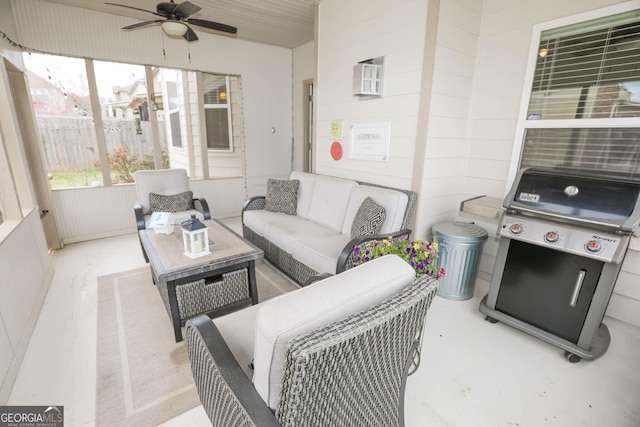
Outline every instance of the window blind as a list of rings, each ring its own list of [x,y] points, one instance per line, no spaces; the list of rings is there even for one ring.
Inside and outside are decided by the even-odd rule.
[[[226,108],[224,109],[205,109],[206,132],[207,140],[207,146],[209,149],[230,150],[230,142],[228,120],[228,112]]]
[[[204,104],[227,104],[227,85],[226,76],[203,73],[204,99]]]
[[[634,178],[640,178],[640,128],[552,128],[548,129],[527,129],[524,138],[524,146],[519,167],[542,166],[546,167],[565,166],[587,171],[625,173]]]
[[[527,112],[527,120],[576,119],[631,117],[640,117],[640,9],[620,14],[542,32],[538,49],[530,100]]]

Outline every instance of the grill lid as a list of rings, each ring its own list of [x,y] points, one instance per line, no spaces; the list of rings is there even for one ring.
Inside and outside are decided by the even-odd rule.
[[[503,204],[505,208],[536,215],[549,216],[571,222],[579,222],[619,229],[626,232],[634,231],[640,221],[640,181],[632,180],[627,177],[582,172],[568,168],[527,168],[519,172],[510,191],[507,195]]]

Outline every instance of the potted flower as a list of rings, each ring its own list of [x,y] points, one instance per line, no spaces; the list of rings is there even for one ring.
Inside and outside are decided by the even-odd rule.
[[[354,247],[353,266],[360,265],[372,259],[378,258],[390,254],[396,254],[410,264],[415,271],[417,277],[427,275],[437,279],[445,276],[444,268],[437,268],[438,250],[438,243],[419,239],[409,240],[406,236],[393,239],[390,237],[383,240],[374,240],[366,242],[359,246]]]

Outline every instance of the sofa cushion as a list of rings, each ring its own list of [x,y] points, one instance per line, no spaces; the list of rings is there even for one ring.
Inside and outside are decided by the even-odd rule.
[[[344,221],[352,189],[358,186],[357,182],[347,179],[318,175],[315,184],[309,212],[308,219],[340,232]]]
[[[369,197],[367,197],[362,203],[355,216],[352,223],[350,236],[353,238],[360,236],[379,234],[386,216],[386,211],[384,207],[378,204]]]
[[[296,242],[302,239],[313,239],[337,235],[336,231],[298,216],[288,217],[288,221],[274,221],[266,224],[264,230],[264,237],[288,253],[292,253]]]
[[[404,261],[395,255],[389,255],[371,261],[311,285],[266,301],[258,311],[256,322],[253,383],[257,391],[270,408],[275,409],[278,403],[288,341],[294,337],[342,319],[371,307],[397,292],[412,282],[416,276],[413,269]]]
[[[267,184],[267,192],[265,198],[265,210],[282,213],[290,215],[296,215],[297,211],[298,190],[299,184],[299,180],[282,180],[269,178]]]
[[[293,171],[290,176],[290,180],[297,180],[300,182],[298,192],[298,196],[297,215],[304,218],[308,218],[313,193],[317,176],[316,174],[297,171]]]
[[[400,191],[366,185],[360,185],[351,192],[342,230],[343,234],[350,235],[353,221],[363,201],[369,197],[377,203],[385,208],[386,219],[383,223],[379,234],[383,234],[401,230],[408,202],[408,196],[404,193]]]
[[[265,237],[267,227],[276,227],[280,230],[286,230],[291,225],[301,222],[310,222],[301,217],[294,216],[263,210],[248,210],[243,213],[242,223],[256,234]],[[318,225],[316,226],[326,229],[325,227]]]
[[[292,256],[298,261],[320,273],[326,273],[335,274],[339,256],[341,252],[351,239],[350,237],[340,233],[335,233],[334,235],[320,238],[308,238],[297,240],[293,247]]]
[[[168,195],[164,195],[153,193],[149,193],[149,203],[151,212],[179,212],[189,210],[193,208],[193,191],[186,191],[178,194]]]

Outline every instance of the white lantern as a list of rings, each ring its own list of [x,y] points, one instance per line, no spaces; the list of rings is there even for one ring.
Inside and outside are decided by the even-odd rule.
[[[197,258],[205,255],[210,254],[209,248],[208,229],[195,215],[191,215],[191,219],[184,221],[181,225],[183,235],[184,255],[185,255],[191,258]]]

